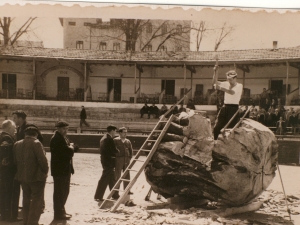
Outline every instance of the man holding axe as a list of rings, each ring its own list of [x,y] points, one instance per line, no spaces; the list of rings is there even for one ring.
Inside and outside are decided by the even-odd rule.
[[[227,81],[223,82],[219,82],[218,80],[218,76],[217,72],[218,68],[218,59],[214,68],[214,73],[212,83],[214,86],[215,90],[220,90],[225,92],[224,97],[224,104],[223,106],[218,113],[216,121],[213,132],[214,134],[214,140],[217,140],[218,137],[222,128],[227,124],[236,113],[239,109],[239,104],[241,97],[243,89],[243,85],[242,84],[237,82],[237,75],[236,71],[232,70],[228,71],[226,74]],[[232,128],[239,120],[238,115],[236,115],[229,125],[228,128]]]

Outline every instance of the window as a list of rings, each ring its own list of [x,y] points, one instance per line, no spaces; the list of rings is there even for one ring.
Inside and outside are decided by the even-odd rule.
[[[161,27],[162,34],[166,34],[167,32],[167,24],[163,24]]]
[[[91,23],[87,22],[84,22],[84,26],[91,26]]]
[[[76,49],[83,49],[83,41],[76,41]]]
[[[145,51],[152,51],[152,46],[153,45],[149,44],[145,47]]]
[[[146,33],[152,33],[152,24],[150,23],[148,23],[146,27]]]
[[[176,30],[176,31],[180,36],[182,32],[182,25],[177,25]]]
[[[114,43],[113,44],[113,50],[120,50],[120,43],[116,42]]]
[[[99,49],[102,50],[106,50],[107,46],[106,42],[100,42]]]
[[[68,24],[70,25],[68,26],[76,26],[76,22],[71,22],[71,20]]]
[[[159,50],[162,51],[167,51],[167,47],[163,45],[159,47]]]

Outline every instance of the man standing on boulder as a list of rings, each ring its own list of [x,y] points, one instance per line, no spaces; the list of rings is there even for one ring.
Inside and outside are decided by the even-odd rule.
[[[219,82],[216,74],[217,66],[215,66],[214,69],[215,72],[213,78],[212,83],[217,91],[218,90],[225,92],[224,97],[224,104],[223,106],[218,113],[216,121],[213,132],[214,134],[214,139],[217,140],[218,136],[219,135],[221,130],[229,121],[233,116],[239,109],[239,104],[243,90],[243,85],[237,82],[237,75],[236,71],[232,70],[231,70],[226,73],[227,81],[223,82]],[[238,114],[230,124],[228,128],[232,128],[239,120]]]

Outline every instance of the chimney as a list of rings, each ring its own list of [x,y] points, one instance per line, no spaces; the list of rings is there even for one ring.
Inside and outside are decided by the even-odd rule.
[[[273,50],[277,50],[277,46],[278,42],[277,41],[273,41]]]

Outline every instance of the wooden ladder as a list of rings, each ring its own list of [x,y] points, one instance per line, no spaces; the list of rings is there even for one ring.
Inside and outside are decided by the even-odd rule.
[[[163,115],[158,122],[142,146],[137,153],[133,158],[128,166],[124,172],[114,186],[108,196],[102,203],[100,206],[100,209],[108,208],[111,207],[110,211],[115,212],[119,206],[124,200],[127,197],[128,193],[137,180],[143,170],[151,159],[158,147],[167,130],[174,118],[173,114],[168,120],[164,115]],[[128,184],[124,191],[116,188],[117,186],[121,187],[121,182],[127,182]],[[123,192],[117,200],[111,199],[115,192]],[[136,162],[142,162],[141,167],[137,170],[132,168]],[[131,181],[125,178],[131,172],[135,172],[134,176]],[[145,153],[149,154],[144,158],[138,158],[144,155]],[[113,206],[111,206],[113,202]]]

